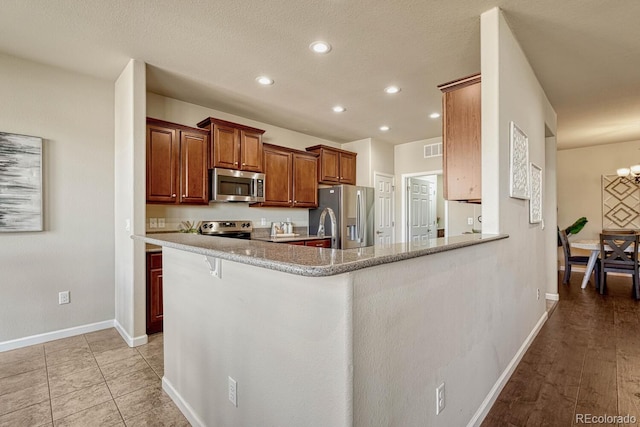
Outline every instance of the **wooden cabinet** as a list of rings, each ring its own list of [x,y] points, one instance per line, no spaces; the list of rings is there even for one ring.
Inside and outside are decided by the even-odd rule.
[[[325,239],[318,239],[302,241],[295,241],[287,242],[287,244],[294,245],[307,246],[314,247],[331,248],[331,241],[330,237]]]
[[[181,204],[208,204],[208,171],[207,167],[209,138],[206,131],[159,120],[148,118],[147,123],[146,152],[146,198],[148,203]]]
[[[265,175],[265,201],[251,206],[270,207],[295,207],[314,208],[318,206],[317,161],[317,157],[313,154],[268,144],[264,144],[263,151],[263,168]]]
[[[327,248],[331,248],[331,239],[328,238],[326,239],[311,240],[305,241],[305,246],[309,246]]]
[[[444,199],[449,200],[465,201],[477,203],[481,202],[481,76],[478,74],[437,86],[443,93],[443,159]]]
[[[318,207],[318,186],[317,179],[318,161],[316,156],[301,152],[292,152],[292,167],[293,207],[297,207],[314,208]]]
[[[347,184],[356,185],[356,159],[357,153],[347,151],[323,145],[312,146],[305,149],[319,155],[318,182],[324,184]]]
[[[262,134],[266,131],[210,117],[198,123],[198,127],[206,129],[210,131],[211,139],[211,145],[209,163],[210,168],[218,167],[223,168],[258,172],[262,172],[263,151]]]
[[[153,253],[147,253],[147,265],[146,294],[147,295],[146,308],[147,315],[146,328],[147,334],[151,334],[163,331],[163,306],[162,283],[163,278],[162,269],[162,252],[155,252]]]

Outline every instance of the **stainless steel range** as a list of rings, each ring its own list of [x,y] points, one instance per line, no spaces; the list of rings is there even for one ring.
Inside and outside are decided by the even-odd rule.
[[[233,221],[202,221],[200,228],[200,233],[204,235],[244,239],[251,239],[251,233],[253,229],[252,222],[245,220],[235,220]]]

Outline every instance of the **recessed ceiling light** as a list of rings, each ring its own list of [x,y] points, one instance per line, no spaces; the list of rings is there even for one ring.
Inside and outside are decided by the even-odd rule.
[[[347,110],[346,109],[346,108],[342,106],[338,105],[337,105],[332,108],[332,110],[336,113],[341,113]]]
[[[311,43],[309,47],[310,49],[316,53],[324,54],[329,52],[332,48],[330,44],[326,42],[322,41],[316,41],[312,43]]]
[[[257,77],[256,80],[259,84],[267,86],[268,85],[272,85],[274,84],[274,80],[266,76],[259,76],[261,77]]]
[[[431,114],[430,115],[429,117],[433,119],[436,119],[440,117],[440,114],[436,112],[435,112]]]
[[[401,91],[401,88],[400,88],[396,86],[389,86],[385,88],[384,91],[389,94],[393,94],[397,93]]]
[[[391,128],[388,126],[384,125],[379,127],[380,131],[384,131],[385,132],[389,130]]]

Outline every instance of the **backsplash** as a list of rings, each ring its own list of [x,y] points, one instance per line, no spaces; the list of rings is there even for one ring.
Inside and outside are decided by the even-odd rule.
[[[170,205],[164,205],[146,204],[146,232],[177,231],[181,222],[186,221],[195,222],[209,220],[249,220],[253,222],[254,228],[270,228],[272,222],[291,221],[295,227],[308,227],[308,209],[282,208],[251,208],[248,203],[212,203],[206,206]],[[150,219],[155,219],[156,227],[150,228]],[[159,226],[164,219],[164,228]]]

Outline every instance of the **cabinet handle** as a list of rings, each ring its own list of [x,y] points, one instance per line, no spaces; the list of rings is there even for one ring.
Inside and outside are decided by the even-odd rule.
[[[246,164],[247,163],[242,163],[242,166],[245,166]]]
[[[173,195],[172,193],[172,197],[175,198],[176,196],[175,192]]]
[[[238,162],[234,162],[235,165],[238,165]]]
[[[184,195],[181,197],[186,198],[186,194],[182,194]]]

